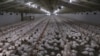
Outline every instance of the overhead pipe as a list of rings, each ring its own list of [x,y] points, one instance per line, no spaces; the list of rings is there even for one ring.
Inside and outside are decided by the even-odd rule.
[[[11,1],[8,0],[7,1],[0,3],[0,6],[11,2],[14,2],[14,0],[9,0]]]
[[[74,10],[79,10],[77,11],[81,10],[80,11],[84,10],[85,11],[89,10],[92,11],[94,9],[90,8],[89,8],[77,5],[74,4],[61,1],[61,2],[58,3],[61,4],[66,7],[70,8]]]
[[[20,6],[22,4],[18,4],[16,5],[15,5],[7,7],[0,9],[1,10],[6,10],[10,8]]]

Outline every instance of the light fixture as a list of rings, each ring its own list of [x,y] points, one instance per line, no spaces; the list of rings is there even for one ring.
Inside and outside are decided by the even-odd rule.
[[[33,2],[28,2],[24,5],[30,6],[32,3]]]
[[[42,8],[40,10],[46,13],[46,15],[50,15],[52,14],[48,11]]]
[[[73,3],[71,2],[76,2],[78,0],[71,0],[68,2]]]
[[[35,4],[32,4],[31,6],[32,8],[36,8],[39,7]]]
[[[60,6],[59,8],[58,6],[58,10],[57,8],[53,13],[54,15],[58,15],[58,11],[59,13],[63,8],[64,10],[64,6]]]
[[[65,8],[63,7],[65,6],[61,6],[61,9]]]
[[[13,0],[7,0],[11,2],[11,1],[15,1]]]
[[[33,8],[38,8],[38,5],[36,4],[32,4],[32,2],[28,2],[24,5],[26,5]]]
[[[56,10],[52,13],[55,15],[59,15],[57,13],[61,10],[59,9]]]

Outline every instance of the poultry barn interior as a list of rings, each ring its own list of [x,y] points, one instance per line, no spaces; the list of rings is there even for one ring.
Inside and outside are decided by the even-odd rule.
[[[100,56],[100,0],[0,0],[0,56]]]

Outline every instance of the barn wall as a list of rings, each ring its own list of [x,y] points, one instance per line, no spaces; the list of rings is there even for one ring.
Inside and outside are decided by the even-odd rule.
[[[3,16],[1,12],[0,14],[0,26],[3,26],[15,23],[21,21],[21,14],[19,13],[6,12],[3,12]],[[38,20],[45,16],[44,14],[30,14],[32,13],[25,14],[24,12],[23,17],[30,16],[34,16],[36,21],[37,20]]]
[[[74,13],[65,14],[61,14],[61,16],[66,17],[67,20],[67,18],[74,19],[80,21],[81,21],[93,24],[100,24],[100,12],[98,11],[95,11],[91,12],[86,12]]]
[[[0,26],[2,26],[14,23],[19,22],[21,19],[21,17],[19,13],[18,14],[9,12],[8,13],[4,12],[2,16],[2,14],[0,14]]]

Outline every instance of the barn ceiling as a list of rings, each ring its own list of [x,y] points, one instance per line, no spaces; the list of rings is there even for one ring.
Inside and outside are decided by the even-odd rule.
[[[100,10],[100,0],[0,0],[0,11],[6,11],[19,12],[34,13],[44,13],[44,11],[41,11],[41,8],[46,9],[44,10],[51,12],[52,14],[55,10],[59,9],[62,11],[59,13],[67,13],[74,12],[89,11],[93,11]],[[33,6],[35,5],[38,7]],[[63,5],[63,9],[62,7]]]

